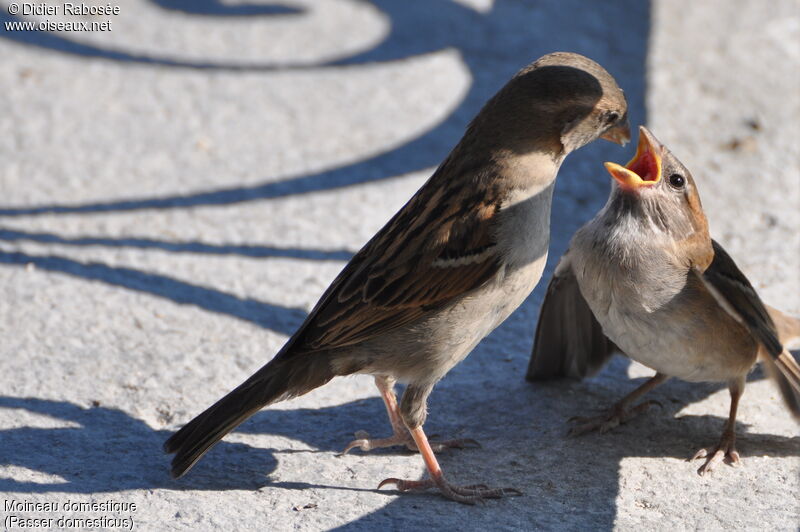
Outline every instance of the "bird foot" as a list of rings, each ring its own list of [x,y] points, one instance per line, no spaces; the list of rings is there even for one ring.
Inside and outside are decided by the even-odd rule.
[[[599,416],[589,417],[583,417],[577,416],[571,418],[567,421],[579,424],[570,429],[568,434],[573,437],[578,436],[594,431],[605,433],[618,426],[625,423],[649,409],[651,405],[655,404],[663,408],[660,402],[653,400],[649,400],[630,408],[619,405],[614,406],[606,413]]]
[[[713,471],[718,464],[724,461],[734,466],[741,464],[740,456],[735,447],[735,439],[733,435],[724,434],[716,448],[710,453],[703,447],[695,453],[690,461],[705,458],[705,463],[697,470],[698,474],[702,476]]]
[[[442,475],[437,478],[416,481],[393,478],[387,478],[378,485],[378,489],[389,484],[394,484],[399,492],[403,492],[433,488],[438,488],[443,496],[460,503],[473,505],[479,502],[483,503],[485,499],[494,499],[506,496],[521,496],[522,492],[514,488],[489,488],[483,484],[479,484],[467,486],[456,486],[447,482]]]
[[[439,452],[446,449],[482,448],[482,445],[477,440],[470,438],[461,438],[457,439],[451,439],[439,441],[429,441],[431,447],[434,452]],[[432,436],[437,438],[437,435]]]
[[[372,439],[367,431],[357,431],[354,435],[356,439],[348,444],[339,456],[343,456],[356,447],[364,451],[370,451],[374,449],[396,446],[405,446],[412,451],[417,452],[418,448],[412,437],[407,431],[403,430],[403,432],[395,432],[392,437],[377,439]],[[434,452],[439,452],[445,449],[452,449],[450,448],[463,449],[469,447],[482,447],[476,440],[469,438],[462,439],[454,439],[435,442],[430,442],[431,447]]]

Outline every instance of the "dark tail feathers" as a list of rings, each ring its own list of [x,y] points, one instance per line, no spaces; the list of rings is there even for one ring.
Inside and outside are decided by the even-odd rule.
[[[267,405],[286,399],[304,394],[326,383],[334,376],[330,369],[328,357],[320,353],[295,355],[291,357],[278,357],[263,367],[246,381],[195,418],[168,439],[163,446],[166,453],[177,453],[172,462],[171,473],[174,478],[178,478],[188,471],[214,444],[251,416]]]
[[[788,349],[784,348],[781,353],[773,356],[762,352],[762,357],[768,372],[778,386],[786,404],[793,416],[800,422],[800,367]],[[771,307],[767,306],[768,312],[776,327],[780,341],[784,345],[796,343],[800,336],[800,320]]]
[[[784,349],[785,350],[774,359],[768,355],[763,356],[768,372],[777,384],[790,411],[796,420],[800,421],[800,367],[788,350]]]

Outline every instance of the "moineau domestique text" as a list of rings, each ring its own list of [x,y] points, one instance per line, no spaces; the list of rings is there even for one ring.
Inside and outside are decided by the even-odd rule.
[[[136,512],[137,506],[135,502],[125,502],[115,501],[111,499],[104,501],[72,501],[68,500],[62,503],[55,501],[35,501],[7,499],[4,502],[4,512],[54,512],[58,511],[67,512]]]

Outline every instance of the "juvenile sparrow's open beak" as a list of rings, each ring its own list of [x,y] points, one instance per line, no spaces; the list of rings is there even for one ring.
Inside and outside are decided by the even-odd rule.
[[[661,178],[661,145],[645,127],[640,126],[639,133],[639,141],[635,157],[624,166],[611,162],[603,163],[607,170],[624,190],[635,190],[641,187],[655,185]]]
[[[600,138],[616,143],[623,147],[631,140],[630,127],[627,118],[625,121],[611,128],[601,135]]]

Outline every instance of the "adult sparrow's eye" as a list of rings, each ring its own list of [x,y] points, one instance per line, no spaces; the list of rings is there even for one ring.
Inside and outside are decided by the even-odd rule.
[[[682,189],[685,185],[685,179],[682,175],[678,174],[673,174],[669,176],[669,182],[672,187],[678,189]]]
[[[606,124],[612,124],[616,122],[619,118],[619,114],[615,112],[611,112],[607,114],[606,114],[604,119]]]

